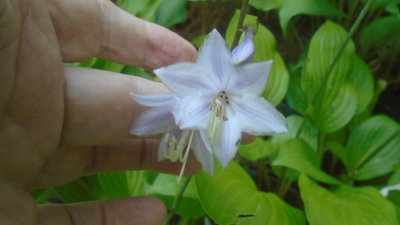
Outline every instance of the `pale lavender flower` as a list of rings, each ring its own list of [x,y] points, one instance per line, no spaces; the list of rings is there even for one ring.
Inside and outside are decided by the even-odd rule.
[[[140,136],[147,135],[164,134],[159,145],[158,156],[158,160],[168,159],[173,162],[179,161],[184,163],[183,164],[178,181],[179,181],[184,171],[186,164],[190,148],[192,148],[196,158],[202,165],[203,169],[208,173],[213,174],[215,170],[214,159],[212,153],[211,146],[208,139],[199,131],[188,129],[181,130],[176,124],[172,114],[170,112],[176,103],[180,102],[176,99],[180,98],[173,94],[166,94],[146,96],[131,94],[134,100],[143,105],[151,107],[154,107],[144,112],[135,123],[131,130],[131,134]]]
[[[130,132],[136,135],[145,135],[155,133],[169,133],[170,137],[165,136],[159,149],[170,154],[171,150],[165,150],[165,143],[174,140],[169,137],[189,139],[181,144],[191,144],[194,136],[198,143],[194,153],[205,170],[212,173],[214,169],[213,156],[217,158],[224,168],[236,154],[242,132],[257,135],[271,135],[287,131],[284,117],[268,102],[260,96],[266,84],[272,61],[267,61],[256,63],[247,63],[254,51],[251,32],[247,34],[245,40],[231,52],[226,45],[224,40],[217,31],[213,30],[205,41],[199,52],[196,63],[184,62],[161,68],[154,71],[155,73],[172,92],[168,94],[147,96],[134,95],[135,100],[144,105],[154,107],[141,117]],[[175,132],[189,132],[190,136],[179,135]],[[177,131],[175,124],[182,131]]]

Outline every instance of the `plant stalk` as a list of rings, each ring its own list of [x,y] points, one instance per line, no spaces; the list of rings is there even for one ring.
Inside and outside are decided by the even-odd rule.
[[[242,5],[238,22],[236,29],[234,38],[232,43],[231,48],[232,49],[238,45],[240,38],[241,34],[241,30],[243,26],[244,20],[247,13],[248,8],[248,4],[249,0],[242,0]]]
[[[164,224],[165,225],[170,225],[171,220],[175,214],[175,213],[177,206],[188,186],[192,177],[188,177],[183,184],[181,189],[179,191],[176,197],[175,197],[173,205],[168,215]]]

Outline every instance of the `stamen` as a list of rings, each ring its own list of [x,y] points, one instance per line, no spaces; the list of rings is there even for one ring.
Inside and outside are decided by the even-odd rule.
[[[219,140],[222,136],[222,123],[228,119],[226,115],[226,106],[229,105],[229,99],[225,91],[221,91],[218,95],[211,103],[211,114],[208,121],[207,129],[207,133],[211,140],[215,140],[215,138],[219,138],[216,140]]]
[[[171,135],[169,132],[166,136],[165,140],[163,139],[162,141],[166,141],[167,143],[167,147],[166,151],[163,152],[165,158],[171,160],[169,161],[175,162],[179,160],[181,163],[183,160],[183,151],[184,149],[187,145],[189,138],[190,131],[188,130],[184,130],[181,135]]]

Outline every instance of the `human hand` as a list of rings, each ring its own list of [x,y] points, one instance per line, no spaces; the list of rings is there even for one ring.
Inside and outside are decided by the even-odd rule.
[[[81,61],[96,56],[127,64],[136,65],[151,69],[167,65],[176,62],[193,60],[196,54],[195,50],[189,43],[162,27],[143,21],[124,12],[107,0],[34,0],[1,0],[0,5],[0,79],[0,224],[34,225],[59,224],[73,225],[88,224],[161,224],[165,215],[165,208],[160,200],[147,197],[108,200],[71,205],[46,205],[37,207],[29,193],[29,189],[55,186],[67,183],[81,176],[100,172],[133,169],[148,169],[176,173],[180,168],[180,163],[156,162],[158,139],[129,139],[129,130],[132,123],[144,109],[131,100],[129,93],[152,94],[166,91],[163,85],[136,77],[96,70],[63,66],[63,62]],[[188,174],[193,174],[200,166],[193,160],[192,166],[186,169]]]

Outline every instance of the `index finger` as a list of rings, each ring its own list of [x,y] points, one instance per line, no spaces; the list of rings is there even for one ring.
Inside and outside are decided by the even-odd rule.
[[[148,69],[152,69],[167,65],[181,61],[191,61],[195,59],[196,55],[196,50],[191,44],[176,34],[163,27],[143,20],[133,16],[114,5],[110,0],[89,0],[85,1],[77,0],[48,0],[47,5],[57,36],[63,59],[66,62],[73,62],[86,60],[94,56],[100,57],[121,63],[144,67]]]

